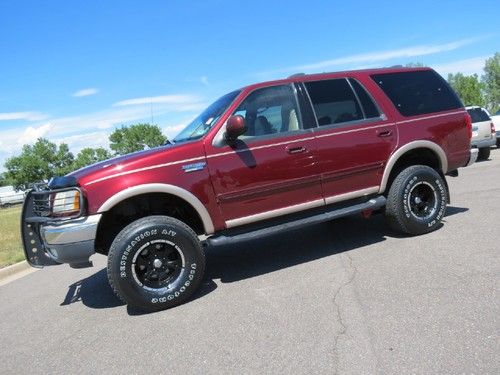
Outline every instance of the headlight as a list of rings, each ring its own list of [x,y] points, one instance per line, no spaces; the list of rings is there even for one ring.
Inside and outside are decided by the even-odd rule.
[[[72,216],[80,213],[81,207],[81,194],[79,190],[69,190],[56,193],[52,195],[51,200],[52,216]]]

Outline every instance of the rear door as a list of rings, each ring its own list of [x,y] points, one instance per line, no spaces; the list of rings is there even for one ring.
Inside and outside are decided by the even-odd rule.
[[[397,129],[395,124],[387,120],[366,90],[357,80],[350,78],[340,78],[315,81],[304,82],[319,126],[314,132],[317,140],[323,191],[326,204],[371,194],[378,192],[385,164],[397,144]]]
[[[316,143],[311,130],[304,127],[296,96],[296,88],[292,85],[280,85],[255,90],[244,99],[233,114],[242,115],[245,119],[247,131],[235,144],[229,145],[217,136],[212,145],[206,145],[207,159],[213,185],[221,211],[227,227],[233,227],[279,216],[323,205],[319,168],[316,153]]]

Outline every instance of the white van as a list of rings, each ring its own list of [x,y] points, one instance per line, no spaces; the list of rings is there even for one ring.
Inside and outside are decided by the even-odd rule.
[[[23,202],[25,198],[26,192],[21,190],[15,190],[13,186],[7,186],[3,187],[0,187],[0,207],[8,207],[15,204],[21,203]]]

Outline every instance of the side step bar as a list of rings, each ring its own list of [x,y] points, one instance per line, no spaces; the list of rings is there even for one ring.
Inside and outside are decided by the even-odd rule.
[[[353,205],[341,208],[334,209],[311,216],[293,221],[283,223],[242,233],[229,234],[231,233],[229,231],[224,234],[217,235],[207,238],[207,243],[211,246],[217,246],[230,244],[250,240],[256,237],[265,236],[274,233],[287,231],[297,229],[302,227],[319,223],[358,213],[367,210],[376,210],[386,205],[386,198],[383,196],[377,196],[366,202]]]

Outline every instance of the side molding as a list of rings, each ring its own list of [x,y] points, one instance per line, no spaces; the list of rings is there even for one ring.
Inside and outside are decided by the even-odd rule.
[[[379,193],[383,193],[385,191],[388,180],[391,172],[395,164],[403,154],[414,149],[421,148],[425,148],[429,149],[435,153],[438,157],[440,161],[440,166],[444,175],[448,169],[448,163],[446,155],[443,149],[437,144],[433,142],[425,140],[419,140],[408,143],[396,150],[391,156],[385,168],[380,186]]]
[[[147,184],[139,185],[125,189],[114,195],[104,202],[97,212],[99,213],[106,212],[122,201],[131,197],[148,193],[165,193],[177,196],[192,205],[199,215],[202,221],[206,235],[214,233],[214,226],[211,218],[206,208],[198,198],[188,191],[177,186],[167,184],[153,183],[151,184]]]

